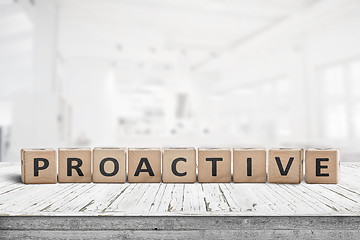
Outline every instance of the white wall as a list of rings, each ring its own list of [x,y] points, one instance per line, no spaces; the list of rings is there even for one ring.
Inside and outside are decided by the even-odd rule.
[[[309,20],[307,25],[296,23],[282,28],[264,36],[255,37],[256,44],[245,44],[232,52],[212,62],[202,70],[199,78],[205,79],[211,75],[218,76],[218,88],[230,93],[235,89],[255,88],[254,93],[250,96],[240,94],[235,99],[227,98],[219,104],[229,110],[225,113],[230,115],[234,106],[243,110],[242,114],[250,117],[251,124],[250,129],[261,128],[262,124],[270,124],[261,132],[253,131],[248,134],[248,138],[255,139],[266,144],[274,145],[278,144],[283,145],[322,145],[345,146],[349,144],[355,145],[359,141],[349,140],[345,142],[327,139],[320,135],[320,129],[322,124],[319,119],[321,105],[319,105],[319,93],[323,90],[319,78],[318,69],[329,64],[354,59],[360,59],[360,8],[359,4],[351,3],[337,11],[333,11],[328,15]],[[259,90],[260,86],[267,82],[275,88],[273,80],[284,78],[289,79],[289,89],[282,100],[277,100],[275,95],[271,98],[264,97],[264,92]],[[290,125],[291,137],[280,137],[272,136],[270,129],[274,127],[274,121],[281,116],[286,116]],[[254,115],[253,108],[259,108]]]
[[[216,40],[220,47],[208,53],[204,46],[178,46],[170,41],[172,36],[164,34],[158,36],[159,41],[170,44],[163,49],[161,44],[154,47],[144,39],[143,45],[139,46],[139,41],[129,44],[130,32],[126,37],[128,45],[123,44],[120,51],[114,40],[105,36],[116,36],[120,44],[122,39],[116,34],[97,37],[88,42],[83,39],[94,34],[90,24],[84,34],[75,26],[83,20],[72,17],[78,11],[69,2],[63,7],[46,3],[40,11],[50,11],[55,14],[42,15],[49,18],[48,24],[35,24],[42,19],[37,13],[28,19],[21,17],[31,34],[29,39],[2,44],[0,32],[0,49],[8,49],[7,57],[0,56],[0,100],[9,103],[10,108],[0,104],[0,122],[11,118],[11,152],[7,159],[17,161],[19,148],[38,146],[128,146],[262,146],[330,146],[341,147],[345,152],[353,153],[359,143],[358,138],[336,139],[328,138],[324,132],[323,104],[319,97],[323,91],[320,72],[327,66],[360,59],[360,2],[353,0],[328,0],[315,2],[253,34],[244,40],[229,44],[219,35]],[[80,21],[70,27],[79,35],[67,35],[66,27],[71,25],[70,19]],[[192,65],[199,54],[205,58],[195,69]],[[84,43],[78,52],[73,48],[81,39]],[[102,18],[101,14],[93,19],[95,27]],[[16,56],[19,50],[23,49],[22,55]],[[60,27],[56,18],[62,18]],[[140,32],[133,38],[141,38]],[[84,16],[92,18],[86,11]],[[177,115],[182,108],[182,116]],[[79,52],[86,55],[78,56]]]

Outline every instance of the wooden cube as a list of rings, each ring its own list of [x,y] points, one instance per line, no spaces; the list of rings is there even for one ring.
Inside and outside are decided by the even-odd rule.
[[[133,148],[128,150],[128,182],[137,183],[157,183],[161,182],[161,152],[159,148]]]
[[[191,147],[189,148],[165,148],[163,151],[162,174],[164,184],[165,183],[194,183],[196,180],[196,150]]]
[[[308,183],[337,184],[338,183],[339,175],[339,151],[336,149],[326,148],[328,149],[310,149],[306,150],[305,155],[305,182]]]
[[[219,183],[221,182],[226,183],[231,182],[231,149],[209,148],[199,148],[198,151],[198,181],[201,183]]]
[[[93,153],[93,183],[124,183],[126,180],[126,148],[94,148]]]
[[[263,148],[259,149],[253,148],[239,148],[233,150],[233,182],[238,183],[266,183],[266,150]]]
[[[53,183],[57,183],[57,172],[56,155],[56,151],[53,149],[21,149],[21,178],[23,183],[28,184]]]
[[[303,149],[285,148],[278,148],[269,150],[268,165],[268,179],[269,183],[298,183],[302,182],[303,176],[303,159],[304,153]]]
[[[58,148],[58,181],[62,183],[87,183],[91,182],[91,148]]]

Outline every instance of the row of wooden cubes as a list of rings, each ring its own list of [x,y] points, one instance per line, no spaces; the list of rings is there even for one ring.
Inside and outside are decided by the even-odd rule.
[[[92,151],[88,148],[58,148],[58,165],[55,149],[22,149],[21,153],[22,173],[22,182],[27,183],[54,183],[58,182],[65,183],[87,182],[106,183],[126,183],[126,173],[128,173],[128,182],[135,183],[147,182],[184,183],[196,183],[196,148],[166,148],[162,150],[158,148],[131,148],[127,150],[123,148],[96,148]],[[198,148],[198,182],[205,183],[231,182],[231,164],[233,164],[233,183],[263,183],[267,181],[271,183],[300,183],[303,179],[304,149],[282,148],[268,150],[268,163],[265,149],[243,148],[233,149],[233,158],[231,149],[211,148]],[[310,183],[330,183],[334,184],[338,182],[339,166],[339,151],[335,149],[307,149],[305,153],[305,182]],[[125,156],[128,151],[128,160]]]

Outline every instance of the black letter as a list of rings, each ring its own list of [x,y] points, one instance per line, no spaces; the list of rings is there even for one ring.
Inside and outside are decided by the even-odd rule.
[[[106,158],[102,160],[101,159],[100,166],[100,171],[102,175],[107,176],[113,176],[117,174],[119,170],[119,164],[117,160],[113,158]],[[114,168],[113,172],[109,173],[106,173],[104,167],[104,166],[107,161],[109,161],[113,162],[114,166]]]
[[[139,173],[142,172],[148,172],[150,176],[154,176],[153,170],[152,169],[147,158],[141,158],[141,159],[134,175],[135,176],[139,176]],[[145,163],[146,169],[141,169],[143,164],[144,163]]]
[[[187,172],[179,173],[176,168],[176,164],[180,161],[186,162],[187,160],[185,158],[179,157],[181,158],[176,158],[172,163],[171,168],[174,175],[179,176],[186,176],[187,174]]]
[[[251,158],[247,158],[247,176],[252,176],[252,159]]]
[[[206,161],[212,161],[212,176],[217,176],[217,161],[221,161],[224,159],[222,158],[206,158]]]
[[[47,168],[48,168],[49,164],[49,161],[47,159],[43,158],[34,158],[34,176],[39,176],[39,170],[43,170]],[[39,167],[39,161],[42,161],[44,163],[42,167]]]
[[[285,172],[284,170],[281,162],[279,157],[275,157],[279,170],[282,176],[286,176],[288,173],[294,159],[295,158],[291,157],[290,156],[289,161],[286,167]]]
[[[75,169],[79,176],[84,176],[84,174],[82,172],[80,168],[82,165],[82,160],[78,158],[67,158],[67,176],[72,176],[72,169]],[[72,167],[72,162],[75,161],[77,162],[77,165],[73,166]]]
[[[329,176],[329,173],[323,173],[319,172],[321,171],[321,168],[323,168],[327,169],[329,167],[327,166],[321,165],[321,161],[329,161],[329,158],[316,158],[316,176]]]

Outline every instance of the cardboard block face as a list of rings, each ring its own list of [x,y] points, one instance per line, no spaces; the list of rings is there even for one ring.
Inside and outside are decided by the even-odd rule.
[[[53,149],[21,149],[21,173],[22,182],[26,184],[52,183],[57,183],[57,170],[56,151]]]
[[[58,181],[62,183],[87,183],[91,182],[91,152],[90,148],[58,148]]]
[[[126,148],[94,148],[93,153],[93,183],[124,183],[126,180]]]
[[[339,151],[336,149],[327,148],[329,149],[310,149],[306,150],[305,155],[305,179],[306,183],[337,184],[339,176]]]
[[[270,149],[268,159],[268,183],[300,183],[303,178],[303,149],[285,148],[279,148],[277,149]]]
[[[193,148],[165,148],[163,151],[162,174],[164,184],[165,183],[194,183],[196,180],[196,150]]]
[[[161,152],[159,148],[133,148],[128,150],[128,182],[133,183],[157,183],[161,182]]]
[[[224,183],[231,182],[231,149],[211,148],[199,148],[198,151],[198,181],[201,183],[218,183],[222,182]]]
[[[233,182],[238,183],[266,183],[266,149],[243,148],[233,149]]]

